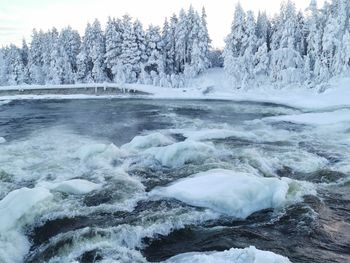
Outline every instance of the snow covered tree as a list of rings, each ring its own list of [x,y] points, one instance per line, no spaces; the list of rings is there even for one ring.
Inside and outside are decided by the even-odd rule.
[[[276,28],[272,42],[271,67],[271,77],[272,81],[276,81],[284,83],[299,82],[303,81],[303,72],[304,66],[302,57],[298,48],[298,25],[296,12],[294,3],[288,0],[288,1],[281,4],[281,11],[277,21]]]
[[[107,23],[106,32],[105,30],[106,40],[106,48],[105,61],[107,69],[107,73],[108,77],[112,80],[114,79],[117,72],[117,66],[120,58],[119,58],[122,52],[122,41],[123,43],[122,34],[123,34],[121,22],[122,21],[109,18]]]
[[[242,56],[244,55],[247,45],[246,24],[246,15],[239,2],[235,7],[234,19],[231,27],[231,31],[226,40],[226,44],[223,55],[225,60],[224,65],[225,70],[233,79],[235,83],[236,87],[240,87],[241,81],[245,74],[244,69],[241,67],[242,63]]]
[[[150,25],[148,29],[147,30],[146,36],[147,48],[146,46],[147,61],[144,66],[144,68],[145,72],[152,76],[152,74],[154,79],[155,74],[158,75],[164,72],[164,58],[162,54],[162,38],[160,32],[160,28],[155,26]],[[153,81],[154,85],[157,81]]]
[[[123,18],[123,33],[122,52],[120,57],[121,61],[121,65],[123,65],[123,70],[126,82],[136,82],[138,75],[140,72],[140,54],[138,45],[136,41],[136,36],[133,25],[131,21],[131,17],[126,14]],[[120,69],[117,70],[120,71]]]

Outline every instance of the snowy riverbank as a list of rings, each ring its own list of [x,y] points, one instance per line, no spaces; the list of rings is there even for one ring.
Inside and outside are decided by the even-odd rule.
[[[273,103],[287,105],[293,107],[315,110],[316,109],[336,109],[342,107],[350,107],[350,77],[334,78],[325,85],[327,89],[321,93],[319,88],[311,88],[290,85],[283,88],[277,88],[270,85],[266,85],[249,89],[239,90],[233,88],[227,76],[222,69],[212,69],[188,82],[188,87],[176,89],[137,84],[126,84],[122,85],[109,83],[95,84],[90,84],[43,86],[38,85],[28,86],[12,86],[0,88],[1,93],[5,95],[0,96],[0,101],[24,99],[64,99],[119,98],[128,97],[136,95],[143,98],[162,99],[208,99],[242,101],[251,101]]]

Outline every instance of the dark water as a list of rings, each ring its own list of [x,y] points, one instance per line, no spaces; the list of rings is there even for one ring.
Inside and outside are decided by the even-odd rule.
[[[103,188],[85,195],[71,195],[63,193],[54,193],[54,199],[47,208],[36,212],[34,216],[20,226],[20,231],[25,234],[31,244],[23,262],[99,262],[108,258],[117,262],[159,262],[181,253],[197,251],[217,251],[252,246],[288,257],[293,262],[350,262],[350,217],[349,174],[345,167],[350,161],[347,146],[341,143],[349,128],[333,134],[309,126],[283,122],[265,122],[260,119],[271,116],[299,113],[303,111],[280,105],[215,101],[129,100],[84,100],[16,101],[0,106],[0,136],[8,141],[0,146],[0,199],[13,190],[23,187],[31,188],[43,181],[56,181],[79,178],[103,184]],[[292,179],[311,182],[318,193],[304,196],[303,201],[289,205],[278,211],[270,209],[256,212],[244,220],[226,216],[214,217],[204,209],[190,206],[175,200],[154,200],[147,198],[147,192],[158,186],[163,186],[196,173],[216,168],[256,172],[264,176],[288,177]],[[132,140],[135,136],[157,132],[166,134],[176,142],[185,141],[187,130],[206,131],[216,129],[236,131],[235,135],[223,138],[206,139],[206,143],[212,143],[218,151],[212,156],[207,156],[204,161],[190,161],[179,167],[165,166],[150,157],[138,152],[125,156],[95,153],[92,146],[99,144],[121,146]]]

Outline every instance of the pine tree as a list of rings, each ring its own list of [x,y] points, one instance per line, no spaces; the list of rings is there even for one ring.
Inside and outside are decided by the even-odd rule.
[[[107,69],[107,73],[108,77],[112,80],[115,78],[117,71],[117,67],[122,51],[122,41],[123,43],[122,34],[123,34],[121,22],[122,21],[109,18],[107,23],[106,32],[106,50],[105,61]]]

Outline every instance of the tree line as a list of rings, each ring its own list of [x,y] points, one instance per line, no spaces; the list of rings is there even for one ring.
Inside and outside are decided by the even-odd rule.
[[[223,66],[231,79],[234,87],[241,88],[271,83],[282,85],[294,83],[311,86],[326,81],[332,77],[350,72],[350,0],[333,0],[324,3],[323,7],[317,8],[317,0],[312,0],[305,12],[297,11],[294,3],[289,0],[283,2],[279,13],[272,17],[261,11],[257,16],[251,11],[245,12],[239,3],[236,7],[230,33],[226,39],[224,51],[211,50],[207,24],[207,16],[204,8],[200,14],[191,7],[186,11],[182,9],[178,14],[166,19],[162,28],[150,25],[145,31],[141,22],[126,15],[121,18],[109,18],[105,29],[103,30],[98,20],[87,25],[84,36],[80,36],[78,32],[68,27],[59,32],[54,28],[46,32],[34,30],[29,47],[24,40],[21,48],[12,45],[0,49],[0,85],[41,84],[64,84],[106,82],[149,84],[168,87],[184,86],[187,79],[197,76],[211,66]]]
[[[54,28],[46,32],[33,30],[30,46],[24,40],[21,48],[11,45],[0,49],[0,85],[41,84],[64,84],[106,82],[129,83],[139,83],[174,87],[183,85],[184,79],[195,76],[209,67],[209,54],[210,40],[207,27],[206,14],[204,7],[200,15],[192,6],[186,11],[182,9],[178,15],[173,15],[170,20],[166,19],[162,28],[151,25],[145,30],[139,20],[133,20],[128,14],[120,18],[109,18],[105,29],[103,30],[99,21],[95,20],[92,24],[88,24],[83,37],[75,30],[70,27],[65,28],[59,32]]]

